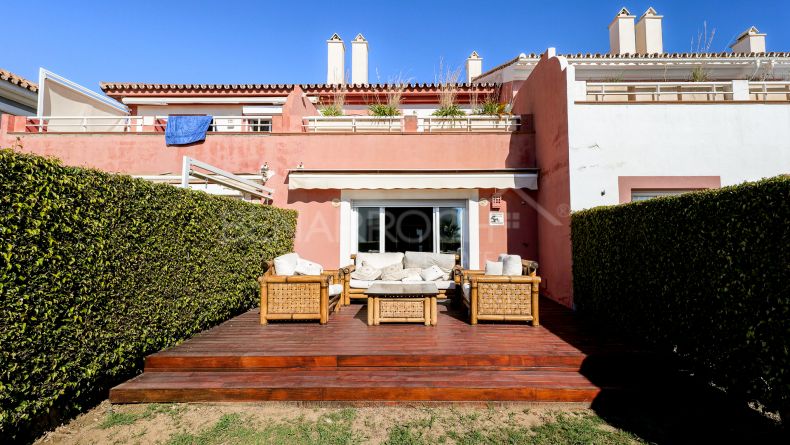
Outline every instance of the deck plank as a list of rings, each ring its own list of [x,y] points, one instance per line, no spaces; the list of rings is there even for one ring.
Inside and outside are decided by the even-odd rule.
[[[437,327],[430,327],[419,324],[390,324],[368,327],[365,305],[354,304],[333,315],[326,326],[311,322],[275,322],[261,326],[257,309],[249,311],[173,347],[147,357],[143,374],[112,389],[110,396],[113,403],[212,401],[292,400],[361,401],[449,401],[516,400],[574,402],[591,402],[602,390],[582,374],[582,368],[591,355],[602,356],[630,351],[628,346],[590,334],[567,309],[550,301],[542,301],[542,327],[533,327],[526,323],[483,323],[472,326],[467,322],[465,314],[440,304]]]

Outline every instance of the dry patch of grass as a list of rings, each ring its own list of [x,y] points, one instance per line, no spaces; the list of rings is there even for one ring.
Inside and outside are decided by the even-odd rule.
[[[374,444],[400,445],[443,444],[491,444],[514,443],[537,444],[626,444],[643,443],[633,436],[608,425],[589,410],[576,407],[552,407],[521,404],[492,405],[487,407],[455,405],[414,406],[375,406],[350,408],[292,403],[164,404],[114,405],[104,403],[38,440],[39,444],[153,444],[176,445],[249,444],[317,445]]]

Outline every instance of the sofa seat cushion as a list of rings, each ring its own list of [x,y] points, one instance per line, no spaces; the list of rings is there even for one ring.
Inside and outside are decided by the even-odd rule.
[[[373,283],[392,284],[402,284],[401,281],[377,280],[361,280],[352,278],[349,283],[349,287],[357,289],[366,289],[370,287]]]
[[[455,254],[447,254],[427,252],[417,252],[407,251],[404,255],[404,268],[412,268],[425,269],[431,266],[438,266],[444,273],[443,279],[446,280],[450,278],[451,272],[455,265]]]
[[[331,298],[332,297],[339,295],[343,292],[343,287],[345,287],[341,284],[331,284],[328,289],[328,294]]]
[[[393,264],[403,262],[404,254],[400,252],[374,253],[365,252],[356,254],[355,266],[359,267],[364,264],[378,269],[382,269]]]
[[[372,280],[357,280],[352,278],[349,282],[349,287],[356,289],[368,289],[373,283],[394,284],[424,283],[422,281],[417,281],[413,282],[407,281],[394,281]],[[439,280],[434,282],[439,290],[450,290],[455,289],[455,282],[451,280]]]

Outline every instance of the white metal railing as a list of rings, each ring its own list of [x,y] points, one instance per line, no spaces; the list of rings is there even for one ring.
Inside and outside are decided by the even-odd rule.
[[[418,118],[418,131],[429,132],[444,131],[473,132],[510,132],[517,131],[520,126],[520,117],[509,115],[495,116],[497,115],[468,115],[470,116],[447,117],[440,117],[432,116]]]
[[[404,128],[403,121],[403,117],[399,116],[386,117],[372,116],[309,116],[304,118],[304,122],[303,126],[306,132],[402,132]]]
[[[586,82],[586,98],[595,102],[614,101],[695,101],[733,100],[733,82],[721,81],[723,82]]]
[[[753,100],[764,101],[790,101],[790,81],[751,81],[749,84],[749,94]]]
[[[581,82],[583,86],[579,100],[598,102],[643,102],[720,101],[790,101],[790,81],[763,81],[733,80],[731,81],[699,82]]]
[[[25,131],[31,133],[45,133],[49,132],[64,133],[94,133],[107,132],[114,133],[118,132],[127,133],[164,132],[167,124],[168,116],[28,116],[25,123],[26,127]],[[267,133],[272,131],[271,118],[263,116],[214,116],[208,132],[224,133]]]

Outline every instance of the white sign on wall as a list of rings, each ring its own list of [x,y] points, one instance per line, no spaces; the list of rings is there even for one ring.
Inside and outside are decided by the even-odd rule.
[[[505,225],[505,217],[504,212],[490,212],[489,215],[489,225],[494,226],[501,226]]]

